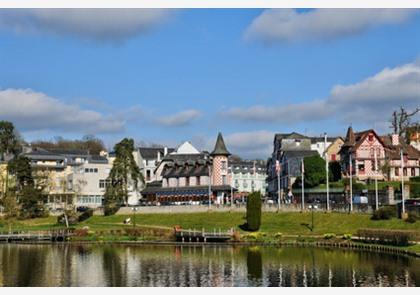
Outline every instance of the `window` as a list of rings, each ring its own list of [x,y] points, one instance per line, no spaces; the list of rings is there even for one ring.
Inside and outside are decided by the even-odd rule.
[[[239,188],[239,182],[236,178],[235,183],[235,187],[238,188]]]
[[[395,176],[399,176],[399,168],[394,168],[395,174]]]
[[[200,184],[200,176],[197,176],[196,179],[196,185],[199,186]]]
[[[227,176],[226,175],[222,175],[222,184],[225,185],[227,184]]]
[[[226,170],[227,168],[227,162],[225,161],[221,161],[221,168],[222,170]]]
[[[411,176],[415,176],[415,168],[411,168]]]
[[[103,179],[99,180],[99,188],[105,188],[110,186],[111,185],[111,181],[107,179]]]
[[[98,168],[94,168],[94,173],[98,173]]]
[[[364,173],[365,169],[365,165],[363,164],[358,164],[358,168],[359,172],[360,172]]]
[[[151,171],[150,170],[146,170],[146,179],[148,182],[151,178]]]
[[[373,140],[373,136],[374,138],[373,134],[369,134],[368,137],[369,142],[372,142]]]
[[[89,173],[89,168],[85,168],[84,172],[85,170],[85,173]]]
[[[407,168],[403,168],[403,175],[406,176],[407,176]]]
[[[190,184],[190,178],[188,177],[186,177],[186,184],[184,185],[189,186]]]
[[[247,186],[247,182],[245,179],[243,182],[243,187],[246,188],[247,188],[248,184]]]

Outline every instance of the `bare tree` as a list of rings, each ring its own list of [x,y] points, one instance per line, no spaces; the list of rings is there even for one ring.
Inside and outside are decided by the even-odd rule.
[[[399,111],[394,111],[392,115],[391,122],[391,127],[394,133],[394,134],[398,134],[398,135],[403,137],[408,144],[409,142],[409,134],[408,129],[412,126],[411,119],[414,116],[420,111],[420,107],[416,107],[415,111],[409,112],[406,110],[401,106]],[[418,125],[418,121],[417,123],[414,123],[414,125]]]

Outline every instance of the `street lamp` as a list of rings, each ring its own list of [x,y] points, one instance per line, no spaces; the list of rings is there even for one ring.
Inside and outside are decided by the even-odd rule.
[[[133,213],[133,217],[132,215],[133,221],[133,229],[136,225],[136,218],[135,220],[136,212],[137,212],[139,208],[137,207],[133,207],[132,209]]]

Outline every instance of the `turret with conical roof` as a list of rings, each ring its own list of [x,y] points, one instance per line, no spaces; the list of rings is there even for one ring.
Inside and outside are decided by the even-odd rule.
[[[344,144],[343,143],[343,147],[351,147],[355,145],[355,135],[351,126],[348,129]]]
[[[213,156],[220,155],[227,156],[231,155],[228,151],[225,145],[221,132],[219,132],[218,135],[216,143],[214,149],[211,154]]]

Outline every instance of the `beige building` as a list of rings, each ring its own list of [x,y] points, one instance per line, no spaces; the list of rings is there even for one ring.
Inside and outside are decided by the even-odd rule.
[[[338,161],[340,161],[340,155],[339,153],[344,142],[343,138],[339,137],[336,137],[333,142],[327,147],[326,152],[327,153],[329,162]]]

